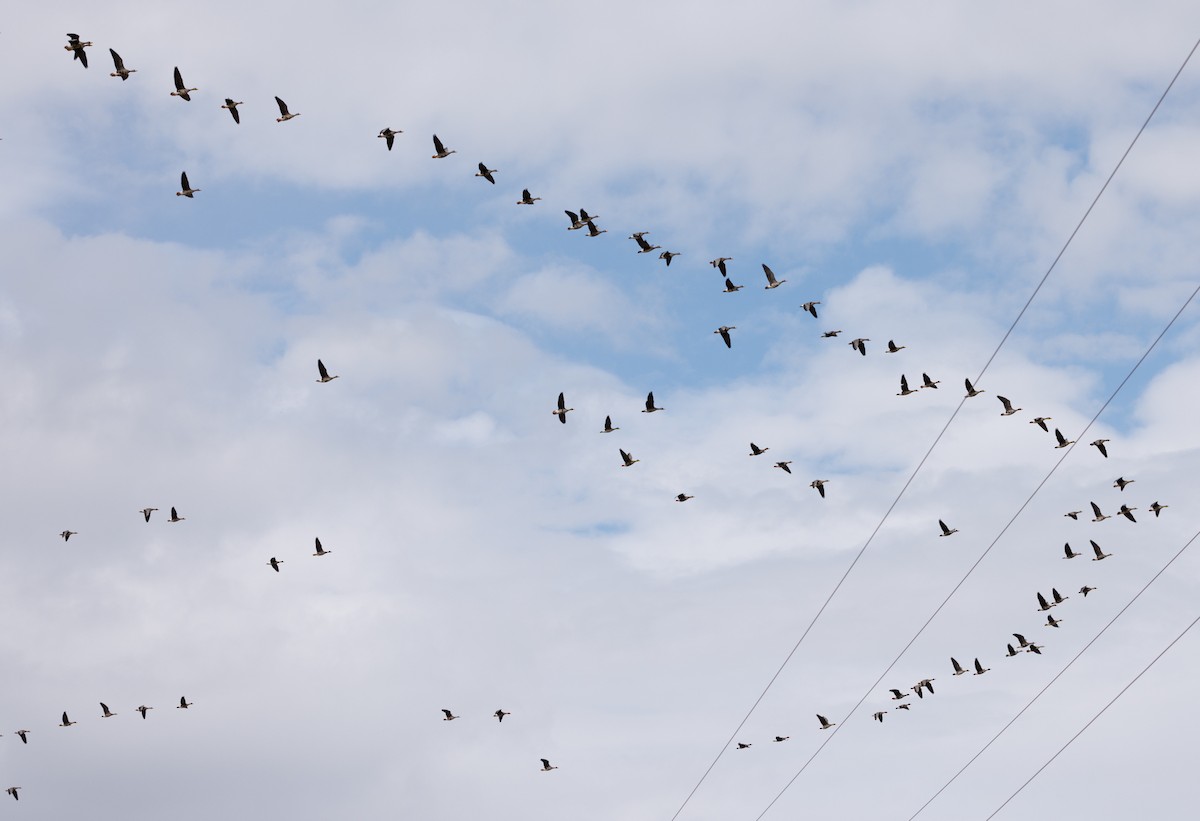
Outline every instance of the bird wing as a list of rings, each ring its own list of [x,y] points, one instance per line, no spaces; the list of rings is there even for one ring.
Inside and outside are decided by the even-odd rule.
[[[436,134],[433,137],[433,142],[435,147],[435,151],[440,154],[445,152],[444,146]]]
[[[564,392],[560,392],[558,396],[557,406],[559,410],[564,410],[566,406],[565,405],[565,397]]]
[[[542,763],[544,768],[548,769],[550,767],[550,763],[547,759],[544,758],[540,759]]]
[[[775,276],[770,268],[764,263],[762,266],[767,279],[771,284],[776,282]]]
[[[110,47],[110,53],[113,59],[115,69],[119,72],[124,70],[124,65],[122,59],[117,52]]]
[[[977,657],[974,661],[974,665],[976,672],[980,673],[984,672],[982,666],[978,658]]]
[[[1062,434],[1060,430],[1056,428],[1055,433],[1056,438],[1060,445],[1066,446],[1067,442],[1064,435]]]
[[[1009,400],[1005,397],[997,395],[997,398],[1002,404],[1006,411],[1012,411],[1012,406]]]
[[[184,708],[188,707],[188,703],[186,702],[186,698],[185,696],[181,696],[180,702],[180,706]]]
[[[274,96],[280,110],[281,116],[286,116],[289,114],[287,105],[282,99],[277,96]]]
[[[646,409],[650,410],[654,408],[654,398],[652,390],[648,395],[646,401]]]
[[[327,370],[322,361],[318,358],[318,365],[319,375],[323,378],[327,378],[328,374]]]
[[[69,721],[67,713],[65,711],[62,715],[62,724],[64,725],[68,725]]]
[[[1048,602],[1042,594],[1038,591],[1037,597],[1039,604],[1042,609],[1046,609],[1050,606]]]
[[[181,73],[178,67],[174,67],[174,80],[175,86],[178,91],[183,91],[185,87],[181,75]]]
[[[967,393],[969,394],[974,392],[974,389],[968,377],[964,381]]]
[[[190,187],[186,172],[181,172],[181,182],[182,190],[186,191],[190,190]]]
[[[905,375],[901,375],[901,384],[902,392],[908,392],[909,390],[908,384]]]

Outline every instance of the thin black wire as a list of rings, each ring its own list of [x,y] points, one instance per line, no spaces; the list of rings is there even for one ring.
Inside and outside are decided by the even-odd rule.
[[[974,572],[1053,475],[1076,446],[1076,442],[1072,442],[996,536],[949,593],[848,713],[814,752],[757,817],[755,821],[760,821],[826,746],[855,714],[871,693],[895,666]],[[1078,436],[1083,438],[1152,352],[1200,291],[1200,286],[1196,287],[1183,304],[1102,405]]]
[[[985,752],[1053,685],[1072,667],[1075,663],[1146,591],[1200,536],[1199,530],[1182,547],[1082,649],[1009,721],[936,792],[908,819],[912,821],[916,818],[948,788]]]
[[[959,413],[967,397],[963,397],[956,407],[857,554],[761,692],[669,821],[675,821],[718,763],[816,624],[903,497],[912,483]],[[1074,229],[976,377],[975,383],[982,378],[1049,277],[1140,137],[1147,127],[1200,44],[1198,39],[1156,103]]]
[[[1160,659],[1200,621],[1199,615],[1144,668],[1127,684],[1094,716],[1032,775],[994,811],[984,821],[988,821],[996,815],[1081,735],[1110,707]]]

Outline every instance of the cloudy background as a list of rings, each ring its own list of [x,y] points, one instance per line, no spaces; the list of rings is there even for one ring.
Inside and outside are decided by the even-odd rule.
[[[3,510],[0,785],[25,788],[10,812],[46,819],[376,818],[671,819],[886,512],[1132,139],[1200,33],[1200,8],[1181,2],[1020,3],[984,8],[955,3],[614,3],[353,3],[311,12],[293,3],[70,3],[13,9],[0,29],[0,191]],[[1195,226],[1200,197],[1200,67],[1189,66],[1015,331],[848,579],[737,737],[753,747],[722,757],[679,818],[756,818],[824,740],[815,712],[842,726],[767,817],[908,818],[1069,661],[1196,531],[1198,324],[1191,305],[1089,432],[1081,431],[1197,285]],[[1005,811],[1099,818],[1191,817],[1198,637],[1189,635]],[[1190,550],[922,818],[985,817],[1194,618],[1200,567]],[[878,688],[872,685],[1061,457],[1034,414],[1082,441]],[[938,693],[874,723],[889,694],[928,676]],[[1138,523],[1064,519],[1090,502],[1136,505]],[[1060,630],[1042,627],[1035,592],[1069,593]],[[599,213],[600,238],[566,231],[564,208]],[[1115,555],[1104,563],[1061,560],[1064,540],[1083,551],[1091,538]],[[669,268],[625,238],[635,229],[680,255]],[[68,29],[95,43],[86,72],[62,49]],[[1002,657],[1014,630],[1047,645],[1043,656]],[[925,372],[942,386],[899,399],[898,376]],[[993,668],[984,678],[950,676],[949,656]],[[197,90],[189,104],[169,96],[174,65]],[[111,45],[136,72],[127,83],[108,76]],[[575,409],[564,427],[549,413],[560,390]],[[732,295],[706,260],[729,255]],[[245,102],[239,127],[219,107],[226,95]],[[472,175],[479,160],[499,170],[495,188]],[[274,94],[303,116],[277,125]],[[385,126],[404,130],[391,153],[375,135]],[[459,153],[431,161],[433,132]],[[788,283],[764,291],[762,261]],[[182,170],[202,194],[174,197]],[[315,384],[318,356],[340,379]],[[1025,410],[1002,419],[996,393]],[[639,414],[648,389],[665,412]],[[736,325],[731,351],[711,331]],[[1108,461],[1084,443],[1110,437]],[[865,359],[845,343],[869,336]],[[937,539],[939,517],[961,532]],[[543,201],[517,207],[523,186]],[[618,447],[642,461],[623,470]],[[824,501],[807,484],[830,479]],[[798,306],[820,299],[816,321]],[[333,554],[312,558],[314,536]]]

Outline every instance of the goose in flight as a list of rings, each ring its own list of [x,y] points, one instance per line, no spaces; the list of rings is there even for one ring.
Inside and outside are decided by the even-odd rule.
[[[888,346],[886,352],[889,353],[896,353],[906,348],[906,346],[896,346],[893,340],[888,340]]]
[[[822,498],[825,498],[825,494],[824,485],[830,480],[817,479],[810,482],[810,487],[817,490]]]
[[[611,415],[606,416],[604,428],[601,432],[604,433],[610,433],[616,430],[618,430],[621,428],[612,426],[611,419]]]
[[[175,96],[179,97],[185,101],[191,101],[190,92],[199,90],[196,88],[187,88],[183,80],[179,68],[175,66],[174,71],[174,78],[175,90],[170,93],[170,96]]]
[[[1078,521],[1078,515],[1084,511],[1076,510],[1075,511],[1071,511],[1064,514],[1064,517],[1068,517],[1073,520]]]
[[[543,198],[537,197],[532,197],[528,188],[522,190],[522,199],[517,202],[517,204],[524,204],[531,205]]]
[[[194,703],[186,701],[186,697],[181,696],[180,700],[180,704],[175,708],[180,709],[186,709],[193,705]]]
[[[1053,418],[1051,417],[1044,417],[1040,416],[1033,419],[1028,423],[1033,424],[1037,424],[1044,432],[1049,432],[1048,426],[1045,423]]]
[[[774,737],[773,741],[777,743],[785,741],[790,739],[790,736],[778,736],[778,735]]]
[[[1014,633],[1013,635],[1017,640],[1020,648],[1025,649],[1029,646],[1029,642],[1025,638],[1023,635]]]
[[[607,229],[598,229],[592,220],[586,220],[586,225],[588,232],[587,236],[591,237],[595,237],[607,232]]]
[[[14,786],[6,789],[5,792],[10,795],[15,799],[13,800],[19,800],[19,796],[18,791],[23,788],[18,786]]]
[[[975,670],[974,675],[982,675],[990,670],[990,668],[984,668],[978,658],[974,658],[974,666]]]
[[[1055,605],[1050,604],[1043,594],[1038,591],[1037,596],[1039,604],[1039,611],[1047,611]]]
[[[490,169],[481,161],[478,165],[479,171],[474,175],[483,178],[494,185],[495,181],[493,175],[494,173],[498,173],[498,169]]]
[[[448,157],[451,154],[456,153],[456,150],[447,150],[436,134],[433,134],[433,142],[435,150],[435,154],[431,157],[435,159]]]
[[[280,572],[279,565],[283,563],[283,560],[278,560],[275,557],[271,557],[267,564],[276,572]]]
[[[914,687],[914,690],[917,694],[919,698],[923,698],[921,691],[923,687],[929,694],[934,694],[934,690],[932,686],[932,681],[936,679],[929,678],[920,680]]]
[[[176,523],[182,521],[184,521],[186,517],[181,517],[177,515],[176,507],[172,507],[170,517],[168,520],[169,523]]]
[[[551,765],[548,759],[542,758],[540,760],[542,764],[542,771],[547,772],[558,768],[557,766]]]
[[[1058,449],[1065,448],[1072,444],[1074,444],[1075,440],[1067,440],[1058,428],[1055,428],[1055,436],[1058,443],[1055,447]]]
[[[148,508],[141,509],[140,513],[143,515],[145,522],[149,523],[152,513],[157,511],[157,508]]]
[[[1064,597],[1058,592],[1056,588],[1052,588],[1052,596],[1054,600],[1055,604],[1060,604],[1070,597]]]
[[[791,463],[790,459],[789,461],[782,461],[776,462],[773,466],[781,469],[790,475],[792,472],[789,466]]]
[[[642,234],[643,232],[638,232],[631,237],[635,240],[639,247],[638,253],[648,253],[660,249],[661,246],[651,244],[643,238]]]
[[[459,718],[453,714],[451,710],[442,708],[444,715],[443,721],[451,721]]]
[[[1018,655],[1018,651],[1010,643],[1006,645],[1007,649],[1006,653],[1006,657],[1014,657]]]
[[[32,731],[24,729],[16,731],[16,733],[21,740],[23,744],[27,744],[27,734]]]
[[[148,711],[155,708],[146,705],[142,705],[138,707],[137,706],[136,711],[142,715],[143,721],[145,718]]]
[[[815,318],[818,318],[818,313],[815,306],[822,304],[820,301],[810,301],[802,304],[801,309],[808,312]]]
[[[1097,589],[1097,588],[1092,587],[1085,585],[1078,591],[1080,593],[1086,598],[1089,593]]]
[[[1123,491],[1127,485],[1134,483],[1137,480],[1126,480],[1122,477],[1118,477],[1113,484],[1113,487],[1119,488],[1119,490]]]
[[[565,209],[564,212],[568,217],[571,223],[567,230],[577,230],[583,228],[585,224],[576,213]]]
[[[1111,556],[1111,553],[1104,553],[1098,544],[1093,540],[1089,540],[1095,555],[1092,561],[1097,561],[1102,560]]]
[[[275,100],[279,108],[281,117],[276,118],[277,123],[287,121],[296,117],[300,116],[300,112],[294,113],[290,113],[287,104],[279,97],[275,95]]]
[[[858,351],[862,356],[866,356],[866,349],[865,342],[870,341],[869,338],[856,338],[849,343],[853,350]]]
[[[493,714],[498,720],[498,722],[502,722],[504,717],[512,713],[501,709],[497,709]]]
[[[104,702],[99,702],[102,710],[102,718],[106,718],[115,716],[116,714],[110,711],[108,707]]]
[[[1132,522],[1136,523],[1136,520],[1132,514],[1132,511],[1137,510],[1137,508],[1132,508],[1124,504],[1123,503],[1120,507],[1118,512]]]
[[[1064,546],[1064,559],[1072,559],[1080,555],[1080,554],[1074,551],[1069,544],[1070,543],[1065,543]]]
[[[972,398],[984,392],[984,390],[976,390],[969,379],[964,379],[966,391],[966,398]]]
[[[235,124],[240,124],[240,114],[237,109],[237,107],[245,103],[241,101],[236,101],[231,98],[225,98],[225,101],[221,108],[229,111]]]
[[[762,267],[768,283],[765,287],[765,289],[774,289],[788,280],[785,279],[777,280],[771,268],[764,263]]]
[[[834,726],[836,726],[836,723],[832,723],[828,721],[825,717],[819,714],[815,714],[820,724],[820,729],[825,730],[829,729]]]
[[[737,742],[737,749],[741,750],[746,749],[752,746],[752,743]]]
[[[909,697],[909,693],[904,693],[897,689],[893,688],[889,688],[892,695],[892,699],[897,701]]]
[[[119,77],[124,81],[128,79],[130,74],[136,73],[137,69],[127,69],[120,55],[111,48],[109,48],[114,64],[115,71],[109,74],[112,77]]]
[[[1162,505],[1156,501],[1149,508],[1154,514],[1156,518],[1158,518],[1160,511],[1170,506],[1166,505]]]
[[[1062,620],[1063,619],[1056,619],[1053,614],[1047,614],[1047,621],[1044,626],[1058,628]]]
[[[93,45],[91,41],[81,41],[79,35],[74,33],[69,33],[66,35],[70,41],[63,49],[73,52],[73,60],[79,60],[85,69],[88,68],[87,55],[84,49]]]
[[[77,535],[77,532],[65,530],[59,534],[61,538],[65,541],[69,541],[70,536]]]
[[[575,409],[566,407],[564,392],[560,392],[558,396],[557,408],[552,411],[552,415],[556,415],[559,419],[561,423],[565,424],[567,420],[567,413]]]
[[[580,208],[579,211],[579,218],[581,223],[585,224],[591,221],[594,221],[600,218],[600,215],[589,215],[586,209]]]
[[[315,539],[315,548],[316,552],[311,555],[316,556],[322,556],[327,555],[333,551],[324,549],[320,540],[318,536]]]
[[[680,493],[675,497],[675,501],[680,502],[685,502],[691,499],[695,496],[684,494],[685,493]]]
[[[902,374],[900,381],[901,391],[896,395],[903,396],[911,395],[917,393],[917,390],[910,389],[905,375]]]
[[[619,449],[623,462],[622,466],[626,467],[631,466],[635,463],[641,460],[632,458],[630,454],[626,452],[622,449]]]
[[[757,456],[762,454],[769,450],[769,447],[759,448],[755,443],[751,442],[750,447],[751,451],[749,455],[752,456]]]
[[[652,391],[648,393],[645,403],[645,408],[641,411],[644,413],[651,413],[663,410],[665,408],[656,407],[654,404],[654,396]]]
[[[67,713],[64,711],[62,715],[62,723],[58,726],[64,727],[68,727],[77,724],[77,722],[69,720]]]
[[[711,261],[710,260],[710,265],[718,270],[721,276],[727,276],[727,271],[725,263],[728,261],[732,261],[733,258],[725,257],[720,257]]]
[[[746,286],[739,285],[734,285],[729,278],[725,278],[725,286],[724,293],[733,293],[740,290]]]
[[[1021,408],[1014,408],[1011,403],[1010,400],[1003,396],[997,395],[997,399],[1002,403],[1004,409],[1001,415],[1004,416],[1010,416],[1023,409]]]
[[[330,375],[328,372],[321,359],[317,360],[319,375],[318,383],[326,383],[340,377],[337,375]]]
[[[1106,458],[1108,456],[1106,447],[1106,443],[1112,440],[1100,438],[1090,443],[1090,446],[1096,447],[1099,452]]]
[[[729,331],[736,329],[736,326],[722,326],[712,333],[719,334],[728,348],[731,348],[731,338]]]
[[[907,703],[902,703],[897,705],[897,709],[909,710],[911,709],[911,705]]]
[[[958,676],[967,673],[968,671],[960,665],[954,657],[951,657],[950,661],[951,660],[954,671],[953,675]]]
[[[189,198],[193,198],[195,193],[199,193],[202,189],[191,189],[186,172],[181,172],[181,191],[176,192],[176,196],[183,196]]]
[[[1111,517],[1102,513],[1098,505],[1094,502],[1090,502],[1094,515],[1093,522],[1100,522]]]
[[[949,536],[959,531],[955,528],[949,528],[944,521],[939,519],[938,523],[942,531],[939,535],[942,537]]]
[[[926,373],[922,373],[923,385],[920,387],[925,388],[937,389],[938,384],[940,384],[940,380],[932,380],[930,376]]]
[[[403,133],[403,130],[397,130],[386,127],[379,132],[376,138],[384,138],[385,140],[387,150],[392,151],[396,135]]]
[[[681,252],[662,251],[659,255],[658,259],[663,259],[668,267],[669,267],[673,258],[680,255]]]
[[[873,719],[882,723],[884,719],[884,715],[888,712],[886,711],[877,711],[873,713]]]
[[[1045,646],[1036,644],[1032,642],[1026,647],[1026,651],[1032,653],[1040,655],[1042,650]]]

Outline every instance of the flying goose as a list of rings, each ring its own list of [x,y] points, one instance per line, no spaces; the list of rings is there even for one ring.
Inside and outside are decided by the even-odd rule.
[[[866,355],[865,341],[870,341],[869,338],[857,338],[848,343],[852,349],[858,351],[862,356]]]
[[[1095,554],[1093,561],[1097,561],[1102,560],[1111,556],[1111,553],[1104,553],[1098,544],[1093,540],[1089,540]]]
[[[229,111],[235,123],[236,124],[240,124],[240,114],[237,109],[237,107],[245,103],[241,101],[235,101],[231,98],[225,98],[225,101],[221,108]]]
[[[1013,635],[1017,640],[1021,649],[1025,649],[1029,646],[1029,642],[1025,638],[1023,635],[1014,633]]]
[[[782,742],[790,739],[790,736],[780,736],[776,735],[773,740],[775,743]]]
[[[542,771],[549,771],[559,768],[556,766],[551,765],[548,759],[543,758],[539,760],[541,760],[542,766]]]
[[[1058,443],[1055,447],[1058,449],[1065,448],[1074,443],[1075,440],[1067,440],[1058,428],[1055,428],[1055,436]]]
[[[564,210],[564,212],[568,217],[571,223],[567,230],[577,230],[584,227],[584,223],[574,211]]]
[[[1079,553],[1073,551],[1069,543],[1065,543],[1064,546],[1065,559],[1072,559],[1080,555]]]
[[[713,332],[715,334],[719,334],[725,343],[727,348],[731,348],[731,338],[729,331],[736,329],[736,326],[722,326]]]
[[[1047,611],[1055,605],[1050,604],[1043,594],[1038,591],[1037,596],[1039,604],[1039,611]]]
[[[785,471],[786,473],[791,474],[792,472],[789,466],[791,463],[790,459],[787,461],[782,461],[776,462],[773,466],[781,469]]]
[[[23,788],[19,786],[14,786],[6,789],[5,792],[10,795],[15,799],[13,800],[19,800],[18,790]]]
[[[895,353],[901,350],[906,348],[906,346],[896,346],[893,340],[888,340],[888,346],[886,352],[889,353]]]
[[[522,190],[522,199],[516,203],[519,204],[526,204],[531,205],[538,201],[539,201],[543,198],[537,197],[532,197],[528,188]]]
[[[296,117],[301,116],[299,112],[293,114],[289,112],[287,104],[279,97],[275,95],[275,100],[279,108],[281,116],[276,119],[277,123],[287,121]]]
[[[1155,501],[1149,508],[1154,514],[1157,519],[1161,510],[1170,506],[1166,505],[1162,505]]]
[[[621,428],[617,427],[613,427],[611,421],[611,415],[606,416],[604,429],[600,432],[605,433],[610,433]]]
[[[834,726],[836,726],[836,723],[831,723],[823,716],[819,714],[815,714],[820,724],[820,729],[825,730],[829,729]]]
[[[752,743],[737,742],[737,749],[741,750],[746,749],[752,746]]]
[[[765,287],[765,289],[773,289],[786,282],[786,279],[781,280],[777,280],[771,268],[764,263],[762,267],[768,283]]]
[[[1137,480],[1126,480],[1122,477],[1118,477],[1113,484],[1113,487],[1119,488],[1119,490],[1123,491],[1127,485],[1135,482]]]
[[[1132,522],[1136,523],[1136,520],[1132,514],[1132,510],[1137,510],[1137,508],[1132,508],[1124,504],[1122,504],[1119,509],[1119,513]]]
[[[897,705],[897,709],[909,710],[911,709],[911,705],[907,703],[902,703]]]
[[[1106,458],[1108,456],[1105,444],[1112,440],[1100,438],[1090,443],[1090,446],[1096,447],[1101,454]]]
[[[648,253],[660,249],[661,246],[656,245],[652,245],[643,238],[642,233],[644,232],[639,232],[632,237],[637,243],[639,247],[638,253]]]
[[[683,493],[679,493],[675,498],[675,501],[680,502],[685,502],[695,497],[691,495],[687,495]]]
[[[948,527],[944,521],[939,519],[938,523],[942,531],[939,535],[942,537],[948,536],[954,533],[958,532],[958,529]]]
[[[280,572],[279,565],[283,563],[283,560],[278,560],[273,556],[267,563],[276,573]]]
[[[953,656],[950,660],[951,660],[954,671],[953,675],[958,676],[964,674],[968,671],[961,666]]]
[[[827,331],[822,333],[821,338],[835,338],[843,331],[839,330]]]
[[[1047,614],[1047,621],[1044,626],[1058,628],[1062,620],[1063,619],[1056,619],[1053,614]]]
[[[186,172],[181,172],[181,191],[176,192],[176,196],[183,196],[189,198],[193,198],[194,194],[200,192],[202,189],[191,189]]]
[[[607,232],[607,229],[598,229],[592,220],[586,220],[586,226],[588,230],[587,236],[591,237],[595,237]]]
[[[822,498],[825,498],[825,494],[824,485],[830,480],[821,479],[817,479],[810,482],[810,487],[817,490]]]
[[[808,312],[815,318],[818,318],[818,314],[815,306],[822,304],[820,301],[810,301],[802,304],[801,309]]]
[[[919,698],[923,698],[922,692],[922,688],[926,689],[930,694],[934,694],[934,690],[932,686],[932,681],[936,679],[927,679],[929,678],[918,681],[912,688]]]
[[[144,508],[139,512],[143,515],[145,522],[149,523],[151,516],[152,512],[159,510],[156,508]]]
[[[558,396],[557,408],[552,411],[552,415],[557,415],[561,423],[565,424],[567,420],[567,413],[575,409],[566,407],[564,392],[560,392]]]
[[[930,376],[926,373],[922,373],[923,385],[920,387],[925,388],[937,389],[938,384],[940,384],[940,380],[932,380]]]
[[[176,507],[171,507],[171,514],[168,520],[169,523],[176,523],[182,521],[184,521],[186,517],[181,517],[177,515]]]
[[[586,209],[580,208],[579,211],[579,218],[581,223],[585,224],[600,218],[600,215],[589,215]]]
[[[456,153],[456,150],[446,150],[443,144],[435,133],[433,136],[433,142],[436,153],[431,157],[436,159],[448,157],[451,154]]]
[[[498,722],[503,722],[503,717],[512,713],[501,709],[497,709],[493,714],[498,720]]]
[[[966,398],[974,397],[984,392],[984,390],[976,390],[968,378],[964,380],[966,389]]]
[[[732,261],[733,258],[724,257],[720,257],[711,261],[710,260],[710,265],[715,268],[718,269],[721,276],[727,276],[727,271],[725,263],[728,261]]]
[[[1055,604],[1060,604],[1070,597],[1064,597],[1058,592],[1056,588],[1052,588],[1052,596],[1054,600]]]
[[[1086,598],[1089,593],[1097,589],[1086,585],[1081,587],[1079,591],[1082,595]]]
[[[900,379],[901,391],[896,395],[905,396],[917,393],[917,390],[910,389],[905,375],[902,374]]]
[[[320,540],[319,537],[315,537],[315,548],[316,552],[311,555],[316,556],[322,556],[327,555],[333,551],[324,549]]]
[[[1030,642],[1025,651],[1036,654],[1041,655],[1041,651],[1046,645],[1040,645]]]
[[[451,721],[459,718],[453,714],[451,710],[442,708],[444,709],[440,710],[444,713],[443,721]]]
[[[1007,649],[1006,653],[1006,657],[1014,657],[1018,655],[1018,651],[1010,643],[1006,645]]]
[[[1033,424],[1037,424],[1044,432],[1049,432],[1048,426],[1045,423],[1053,418],[1051,417],[1044,417],[1040,416],[1033,419],[1028,423]]]
[[[99,702],[102,710],[102,718],[106,718],[115,716],[116,714],[111,712],[105,703]]]
[[[124,81],[128,79],[130,74],[135,73],[137,69],[127,69],[120,55],[111,48],[109,48],[113,60],[115,71],[109,74],[112,77],[119,77]]]
[[[750,447],[751,451],[749,455],[754,456],[758,456],[770,449],[769,447],[759,448],[755,443],[751,442]]]
[[[174,78],[175,90],[170,93],[170,96],[175,96],[179,97],[185,101],[191,101],[190,92],[198,90],[197,88],[187,88],[183,80],[179,68],[175,66],[174,71]]]
[[[618,449],[623,460],[623,466],[627,467],[631,466],[635,463],[641,461],[638,459],[633,459],[630,454],[626,452],[622,449]]]
[[[64,711],[62,715],[62,723],[58,726],[65,727],[69,727],[78,723],[74,721],[70,721],[66,712]]]
[[[904,693],[897,689],[893,688],[889,688],[892,694],[892,700],[900,700],[909,697],[909,693]]]
[[[394,142],[396,135],[403,133],[403,130],[396,130],[386,127],[379,132],[376,138],[384,138],[386,143],[387,150],[390,151],[393,149]]]
[[[654,402],[654,396],[652,391],[648,393],[645,405],[645,409],[641,411],[644,413],[651,413],[663,410],[665,408],[655,407]]]
[[[659,255],[658,259],[663,259],[668,267],[669,267],[673,258],[680,255],[681,252],[662,251]]]
[[[873,719],[882,723],[884,719],[884,715],[888,712],[886,711],[877,711],[873,713]]]
[[[176,709],[186,709],[193,705],[193,702],[188,702],[184,696],[181,696],[179,705],[177,705]]]
[[[1068,517],[1074,520],[1078,521],[1078,515],[1084,511],[1076,510],[1075,511],[1071,511],[1064,514],[1064,517]]]
[[[318,366],[319,376],[318,383],[326,383],[340,377],[336,375],[330,376],[321,359],[318,359]]]
[[[724,293],[733,293],[740,290],[746,286],[739,285],[734,285],[729,278],[725,278],[725,286]]]
[[[90,41],[81,42],[79,35],[74,33],[69,33],[66,35],[70,41],[63,49],[73,52],[73,60],[79,60],[85,69],[88,67],[87,56],[84,49],[93,45]]]
[[[1095,515],[1092,521],[1095,522],[1100,522],[1111,517],[1102,513],[1098,505],[1094,502],[1089,502]]]
[[[495,181],[493,175],[494,173],[498,173],[498,170],[487,168],[483,162],[479,162],[478,167],[479,171],[474,175],[483,178],[494,185]]]
[[[23,744],[27,744],[27,734],[32,731],[24,729],[15,731],[18,736],[22,741]]]
[[[1001,415],[1004,416],[1010,416],[1023,409],[1021,408],[1014,408],[1011,403],[1010,400],[1003,396],[997,395],[997,399],[1002,403],[1004,410]]]
[[[142,705],[138,707],[137,706],[136,711],[140,713],[143,719],[144,720],[148,711],[155,708],[148,706]]]
[[[65,530],[58,535],[66,541],[69,541],[70,535],[77,535],[77,532]]]
[[[989,671],[991,668],[984,668],[981,664],[978,658],[974,658],[974,666],[975,670],[974,675],[981,675]]]

